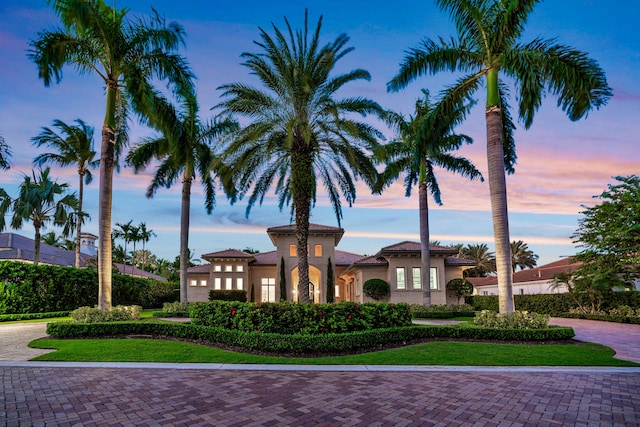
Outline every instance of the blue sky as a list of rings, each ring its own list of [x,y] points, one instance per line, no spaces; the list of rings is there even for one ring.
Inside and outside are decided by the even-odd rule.
[[[508,177],[511,239],[523,239],[540,256],[539,265],[577,252],[571,238],[584,205],[594,205],[593,196],[602,192],[615,176],[640,173],[640,84],[637,79],[640,62],[640,31],[637,25],[637,2],[622,0],[613,5],[607,0],[549,0],[536,6],[523,39],[558,37],[560,41],[589,53],[605,70],[614,94],[608,105],[578,122],[570,122],[558,108],[553,97],[546,98],[529,131],[519,128],[516,133],[518,160],[515,174]],[[411,114],[422,87],[435,94],[456,78],[448,73],[420,79],[399,93],[387,94],[385,85],[397,71],[405,52],[426,37],[453,36],[453,24],[429,1],[405,1],[397,5],[379,1],[253,1],[176,1],[117,0],[117,7],[128,7],[133,17],[150,12],[152,5],[168,19],[180,22],[187,32],[186,47],[182,51],[198,78],[197,85],[203,118],[210,116],[209,108],[219,103],[218,85],[239,81],[255,82],[241,64],[240,53],[257,51],[258,27],[270,28],[271,22],[282,28],[285,15],[295,28],[301,26],[306,6],[313,24],[323,14],[322,40],[327,43],[343,32],[351,37],[349,45],[356,49],[338,64],[338,71],[366,68],[373,79],[348,86],[343,94],[365,96],[406,115]],[[0,185],[13,195],[24,173],[30,173],[32,160],[38,153],[29,140],[57,118],[69,123],[79,117],[100,130],[104,113],[104,91],[101,82],[92,76],[80,76],[73,68],[65,68],[61,82],[46,89],[26,55],[29,40],[36,38],[39,31],[59,24],[44,0],[4,0],[0,5],[0,132],[14,152],[11,171],[0,172]],[[252,247],[265,252],[274,249],[265,232],[267,227],[289,223],[289,209],[279,212],[274,197],[255,207],[246,219],[244,201],[230,207],[221,191],[213,215],[206,215],[200,186],[193,186],[190,244],[196,255],[228,248]],[[342,225],[347,231],[338,249],[363,254],[374,254],[380,247],[404,240],[418,240],[417,194],[407,199],[399,182],[381,196],[373,196],[362,186],[353,208],[345,208]],[[124,167],[114,180],[113,222],[143,221],[159,235],[149,243],[149,249],[161,257],[172,258],[178,254],[180,184],[169,190],[160,190],[152,200],[144,196],[153,169],[136,175]],[[443,243],[487,243],[493,246],[488,184],[468,181],[438,170],[444,205],[438,208],[431,200],[430,230],[432,238]],[[486,175],[484,110],[478,106],[458,131],[473,136],[475,143],[460,150]],[[87,187],[85,208],[93,218],[84,229],[97,234],[98,180]],[[337,222],[326,198],[320,196],[312,213],[312,222],[336,226]],[[77,180],[74,169],[55,169],[52,175],[76,188]],[[131,142],[153,133],[148,129],[133,124]],[[20,233],[33,237],[32,226],[26,225]],[[387,137],[393,133],[380,126]]]

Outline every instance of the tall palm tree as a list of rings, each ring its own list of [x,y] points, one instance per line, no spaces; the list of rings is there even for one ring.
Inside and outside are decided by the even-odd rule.
[[[132,21],[127,18],[127,9],[110,8],[103,0],[48,0],[64,27],[40,31],[38,39],[30,42],[29,56],[37,65],[40,77],[46,86],[61,80],[63,67],[68,64],[83,74],[93,73],[101,79],[106,90],[105,118],[103,123],[100,161],[99,230],[99,287],[98,308],[111,309],[112,261],[111,232],[112,210],[112,185],[114,165],[120,148],[127,140],[127,120],[130,110],[134,111],[144,123],[155,124],[158,119],[155,115],[155,99],[162,97],[153,87],[151,82],[155,79],[168,79],[171,90],[190,85],[192,76],[184,59],[175,53],[183,42],[184,32],[181,26],[173,22],[167,24],[156,12],[147,20],[139,19]]]
[[[9,170],[10,166],[9,160],[12,154],[10,147],[6,143],[4,137],[0,136],[0,169],[5,170]]]
[[[462,122],[473,103],[459,104],[455,109],[447,110],[430,102],[428,91],[423,91],[424,98],[416,101],[416,112],[414,117],[410,116],[408,120],[397,114],[391,114],[389,120],[398,132],[398,137],[381,149],[387,166],[382,176],[382,184],[386,185],[397,179],[400,175],[404,173],[405,196],[410,197],[413,186],[418,183],[419,218],[421,247],[421,282],[423,290],[423,303],[426,307],[431,304],[430,267],[430,256],[428,194],[431,193],[437,205],[442,205],[440,189],[435,174],[435,168],[439,167],[467,178],[483,180],[482,175],[468,159],[454,156],[451,152],[458,149],[464,143],[473,143],[472,139],[467,135],[454,133],[454,128]]]
[[[469,244],[462,248],[458,256],[465,259],[469,259],[476,262],[476,267],[464,271],[465,277],[485,277],[488,273],[492,273],[496,271],[496,261],[494,253],[489,251],[487,244]]]
[[[58,165],[63,167],[72,165],[76,166],[79,177],[78,198],[78,206],[77,217],[81,216],[83,204],[84,184],[91,184],[93,177],[90,169],[99,166],[99,160],[94,159],[96,153],[93,149],[93,128],[80,119],[75,119],[76,126],[69,125],[59,120],[54,120],[53,125],[60,133],[56,132],[50,128],[44,127],[41,133],[32,139],[33,144],[39,147],[46,145],[57,151],[38,155],[33,161],[34,165],[42,166],[46,164]],[[75,252],[75,267],[80,268],[80,238],[83,221],[77,221]]]
[[[362,178],[371,188],[375,183],[377,174],[370,154],[377,146],[380,133],[369,125],[354,119],[356,115],[382,115],[382,109],[377,103],[362,97],[335,99],[336,95],[346,84],[361,80],[370,80],[370,73],[360,68],[342,74],[332,75],[338,61],[353,49],[345,46],[350,39],[343,33],[327,45],[321,45],[319,40],[322,22],[321,16],[314,31],[309,31],[307,11],[305,13],[304,28],[295,32],[285,17],[286,29],[284,33],[273,24],[273,36],[260,27],[259,53],[243,53],[244,65],[260,80],[265,88],[256,88],[243,83],[221,85],[224,111],[242,116],[250,121],[237,135],[226,151],[226,163],[235,166],[235,179],[240,195],[252,191],[248,201],[247,216],[256,201],[262,202],[273,184],[281,207],[291,204],[292,218],[295,217],[299,282],[299,301],[309,302],[309,274],[307,247],[310,211],[317,197],[317,179],[320,178],[327,192],[339,225],[342,217],[341,193],[350,207],[356,198],[355,179]]]
[[[534,268],[537,264],[537,260],[539,256],[529,249],[527,244],[521,240],[516,241],[512,241],[510,245],[511,259],[511,263],[512,271],[515,273],[517,266],[521,269],[530,268]]]
[[[68,184],[59,184],[49,179],[50,168],[38,172],[32,171],[32,176],[25,175],[24,179],[19,188],[19,195],[10,203],[13,214],[11,221],[11,227],[16,230],[21,228],[24,221],[32,222],[35,230],[34,247],[34,265],[38,265],[40,256],[41,234],[40,229],[50,222],[57,226],[62,227],[62,237],[68,237],[75,226],[75,222],[80,219],[76,217],[78,200],[74,194],[66,194]],[[4,217],[9,207],[7,203],[0,203],[0,229],[4,229],[5,223]]]
[[[215,204],[215,180],[211,173],[217,173],[216,168],[223,167],[219,164],[215,164],[216,157],[213,152],[213,144],[219,137],[237,129],[237,123],[228,118],[216,119],[206,122],[201,121],[198,115],[199,108],[195,93],[192,91],[180,92],[181,105],[179,110],[166,102],[159,110],[166,116],[167,126],[157,126],[160,136],[146,138],[129,153],[126,160],[129,165],[133,166],[135,172],[145,168],[154,160],[160,161],[153,179],[147,190],[146,196],[151,198],[160,187],[170,187],[180,178],[182,183],[180,242],[180,302],[187,302],[187,272],[189,265],[189,250],[188,245],[190,214],[190,205],[192,181],[198,176],[205,190],[205,206],[207,213],[211,213]]]
[[[518,114],[525,127],[529,128],[546,92],[558,96],[558,104],[571,120],[577,120],[587,115],[590,110],[605,105],[612,94],[603,71],[595,61],[582,52],[551,39],[536,38],[526,43],[520,42],[529,15],[540,0],[436,0],[436,4],[454,20],[458,34],[458,39],[425,39],[419,47],[410,50],[401,64],[399,72],[388,84],[388,90],[395,91],[402,89],[419,76],[447,70],[464,74],[454,85],[446,89],[446,96],[452,104],[468,98],[485,82],[486,90],[487,156],[498,278],[500,312],[512,312],[514,308],[510,256],[505,170],[512,171],[515,154],[504,151],[504,143],[508,146],[513,134],[507,101],[508,91],[502,77],[507,77],[514,83],[518,93]]]

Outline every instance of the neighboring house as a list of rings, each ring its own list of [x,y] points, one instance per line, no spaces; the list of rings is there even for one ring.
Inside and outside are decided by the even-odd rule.
[[[9,260],[17,262],[34,263],[34,240],[14,233],[0,233],[0,260]],[[41,242],[39,263],[62,266],[75,266],[75,251],[66,250],[49,245],[45,243]],[[95,264],[95,255],[97,252],[95,245],[97,237],[89,233],[81,233],[81,265],[84,266]],[[162,277],[131,266],[124,266],[123,264],[113,263],[114,267],[119,273],[128,275],[134,277],[149,278],[161,281],[165,281],[168,279]]]
[[[573,261],[572,258],[565,258],[542,266],[518,271],[513,274],[513,294],[538,294],[561,293],[567,292],[566,286],[560,286],[554,289],[552,286],[555,275],[562,272],[571,273],[582,263]],[[474,284],[474,295],[498,295],[497,276],[489,276],[481,278],[466,278]]]
[[[326,302],[327,271],[330,259],[334,275],[335,301],[370,302],[361,289],[365,281],[372,278],[380,278],[390,283],[391,293],[386,301],[393,302],[422,303],[422,285],[420,281],[420,244],[416,242],[403,242],[382,248],[375,256],[364,256],[335,249],[345,233],[342,228],[310,224],[308,242],[310,289],[310,297],[313,302]],[[280,272],[285,271],[286,301],[298,301],[298,274],[296,248],[295,224],[268,228],[267,233],[275,247],[275,251],[253,254],[232,249],[200,255],[208,263],[188,269],[188,300],[192,302],[208,300],[210,290],[241,289],[251,294],[251,287],[255,287],[253,293],[256,302],[275,302],[280,300]],[[474,262],[452,257],[457,253],[456,249],[431,245],[431,259],[432,277],[431,284],[433,304],[457,303],[455,295],[446,293],[446,283],[451,279],[461,277],[464,269],[475,266]],[[280,266],[284,262],[284,271]]]

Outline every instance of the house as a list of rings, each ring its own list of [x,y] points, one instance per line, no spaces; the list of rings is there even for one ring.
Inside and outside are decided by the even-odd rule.
[[[423,293],[420,278],[420,243],[406,241],[382,248],[374,256],[365,256],[336,249],[344,234],[344,229],[310,223],[307,249],[309,262],[310,300],[317,303],[326,302],[327,275],[330,267],[333,272],[334,295],[336,301],[366,302],[371,300],[363,294],[363,285],[368,279],[377,278],[385,280],[390,286],[390,294],[386,301],[422,304]],[[286,289],[286,301],[299,301],[298,289],[297,242],[295,235],[295,224],[267,228],[267,233],[276,250],[263,253],[251,254],[233,249],[204,254],[200,257],[209,263],[190,268],[187,274],[189,283],[187,296],[190,302],[208,301],[209,290],[237,289],[247,291],[258,302],[275,302],[280,300],[280,284],[283,279]],[[456,296],[446,291],[446,283],[454,278],[462,277],[464,269],[475,266],[475,262],[453,257],[458,249],[431,245],[431,292],[433,304],[457,303]]]
[[[34,263],[34,239],[29,238],[13,233],[0,233],[0,260],[9,260],[19,262]],[[41,241],[39,263],[60,266],[75,266],[75,251],[67,250],[46,244]],[[98,237],[88,233],[81,233],[81,245],[80,262],[81,266],[87,266],[95,264],[97,250],[94,244]],[[118,263],[113,263],[114,269],[120,273],[134,277],[148,278],[160,281],[166,281],[166,278],[145,271],[139,268]]]
[[[538,294],[561,293],[567,292],[566,286],[553,287],[553,280],[555,275],[562,272],[571,273],[582,263],[571,260],[573,258],[563,258],[563,259],[541,266],[529,269],[518,271],[513,274],[513,294]],[[497,275],[480,278],[467,278],[474,286],[474,295],[498,295]]]

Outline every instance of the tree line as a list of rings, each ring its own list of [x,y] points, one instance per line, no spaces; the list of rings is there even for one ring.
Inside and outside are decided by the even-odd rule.
[[[158,133],[135,145],[125,159],[137,171],[159,162],[146,196],[182,181],[182,205],[180,243],[181,300],[186,302],[189,208],[192,181],[197,178],[205,188],[205,207],[209,213],[215,206],[215,188],[219,185],[233,204],[247,196],[247,213],[273,189],[278,196],[280,208],[289,207],[296,226],[300,300],[308,303],[308,261],[306,252],[310,213],[316,201],[319,182],[325,188],[339,225],[342,217],[342,200],[351,207],[356,198],[355,182],[360,179],[375,193],[381,193],[393,181],[402,177],[408,197],[416,184],[418,188],[424,303],[430,304],[429,270],[428,194],[441,203],[435,168],[442,168],[470,179],[484,179],[472,163],[453,154],[461,145],[473,142],[469,136],[456,134],[454,129],[463,122],[481,87],[485,88],[488,167],[501,312],[513,311],[512,275],[505,174],[513,172],[516,158],[510,91],[515,86],[518,120],[528,129],[547,92],[558,98],[558,106],[574,121],[605,105],[613,93],[600,66],[585,53],[551,39],[521,40],[536,0],[476,0],[462,3],[455,0],[435,0],[438,7],[454,21],[457,34],[452,38],[426,39],[406,53],[397,73],[387,85],[387,91],[399,91],[418,78],[447,71],[463,75],[433,98],[425,90],[416,104],[415,114],[406,118],[365,97],[339,97],[340,90],[354,82],[371,80],[369,72],[360,68],[336,74],[336,64],[353,50],[345,33],[325,44],[321,43],[322,16],[313,27],[305,11],[303,28],[295,29],[285,17],[284,31],[274,24],[270,30],[260,28],[255,52],[242,53],[244,67],[259,79],[260,87],[238,82],[219,86],[221,102],[213,108],[218,113],[208,121],[200,119],[192,72],[178,51],[186,36],[182,25],[167,21],[155,11],[146,19],[129,18],[127,9],[112,8],[102,0],[49,1],[62,26],[41,31],[30,43],[29,55],[46,87],[60,82],[65,66],[100,77],[106,89],[105,118],[101,128],[99,219],[99,308],[110,308],[112,256],[111,228],[112,180],[114,166],[128,139],[127,126],[132,114]],[[381,130],[360,119],[369,115],[396,130],[396,137],[385,145]],[[156,80],[165,83],[175,103],[153,85]],[[377,173],[379,164],[387,165],[384,173]]]

